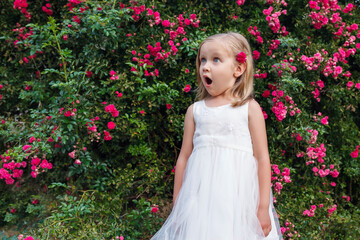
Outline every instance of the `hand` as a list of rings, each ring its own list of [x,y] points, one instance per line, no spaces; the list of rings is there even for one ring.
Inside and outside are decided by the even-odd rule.
[[[261,225],[261,227],[264,233],[265,237],[268,236],[271,230],[272,226],[271,227],[271,222],[269,213],[269,209],[267,208],[259,208],[257,214],[257,216]]]

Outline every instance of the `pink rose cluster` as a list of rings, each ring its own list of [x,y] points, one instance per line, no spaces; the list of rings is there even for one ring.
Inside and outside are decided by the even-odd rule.
[[[73,10],[77,5],[82,3],[82,1],[78,0],[69,0],[67,4],[67,6],[70,12],[74,11]]]
[[[257,29],[257,26],[252,27],[251,25],[248,29],[248,32],[252,35],[256,37],[256,40],[258,44],[263,44],[263,40],[260,33]]]
[[[270,84],[268,85],[270,89],[270,90],[265,90],[262,95],[262,96],[266,98],[270,96],[270,93],[273,97],[272,102],[273,100],[273,105],[272,110],[276,117],[277,121],[281,121],[286,118],[287,112],[288,107],[280,100],[284,97],[284,93],[282,90],[277,90],[275,85]],[[286,102],[290,104],[289,108],[291,109],[290,114],[293,117],[296,113],[300,114],[302,112],[301,111],[294,102],[291,97],[287,95],[284,98]]]
[[[63,116],[68,117],[73,117],[75,116],[75,112],[78,110],[75,108],[71,109],[73,110],[68,110],[62,114],[65,115]],[[61,114],[63,113],[62,112],[64,109],[64,107],[63,107],[59,109],[59,114]]]
[[[301,112],[301,111],[297,106],[297,104],[293,101],[292,97],[291,97],[287,95],[286,97],[285,95],[285,101],[291,105],[289,106],[290,112],[290,116],[295,116],[295,114],[300,114]],[[285,113],[285,118],[286,116],[286,111]],[[278,97],[277,99],[279,99]],[[281,116],[283,116],[282,114]],[[274,102],[274,99],[273,100]]]
[[[311,82],[311,85],[315,87],[314,91],[311,92],[316,100],[318,101],[316,102],[320,102],[320,98],[319,97],[320,93],[319,88],[321,91],[324,87],[324,82],[321,80],[316,81],[315,83],[313,82]],[[320,115],[321,117],[321,114]]]
[[[53,15],[53,11],[49,8],[51,8],[51,4],[49,3],[46,4],[46,5],[42,7],[42,10],[49,15]]]
[[[279,98],[273,98],[274,105],[273,106],[271,110],[272,110],[276,117],[276,120],[280,122],[281,121],[286,118],[287,112],[287,106],[282,102],[277,99]],[[278,94],[277,96],[279,96]]]
[[[137,62],[142,67],[145,63],[149,66],[155,65],[149,60],[152,55],[155,62],[162,60],[167,61],[167,59],[171,54],[176,55],[178,51],[178,47],[180,46],[182,42],[187,41],[185,28],[191,26],[197,28],[199,27],[200,20],[197,20],[196,14],[190,14],[190,18],[185,18],[181,13],[177,18],[178,22],[172,22],[169,20],[162,20],[159,12],[152,10],[156,7],[152,5],[152,8],[146,8],[147,12],[146,16],[150,18],[150,17],[154,18],[148,20],[150,27],[161,24],[165,28],[164,32],[169,35],[168,45],[170,50],[162,47],[160,42],[158,42],[153,46],[149,44],[147,47],[148,53],[145,53],[143,58],[137,58],[143,55],[140,53],[137,53],[138,57],[133,57],[133,61]],[[153,73],[146,70],[144,72],[145,76],[159,76],[159,72],[156,68]],[[131,71],[137,72],[136,68],[132,67]],[[142,8],[136,12],[140,14],[142,12]],[[137,52],[133,49],[132,53],[134,56]],[[131,37],[131,34],[126,35]],[[134,6],[137,4],[133,2]],[[135,6],[133,10],[137,9]],[[179,37],[182,39],[178,41]]]
[[[271,177],[271,181],[273,186],[274,186],[275,191],[279,196],[281,192],[281,190],[283,187],[283,182],[287,183],[291,183],[290,173],[290,169],[286,168],[288,167],[283,168],[283,170],[281,173],[278,167],[278,165],[274,164],[272,166]]]
[[[348,91],[349,90],[353,87],[351,86],[354,86],[354,83],[351,81],[349,81],[346,86],[347,86]],[[360,82],[355,84],[355,88],[360,89]]]
[[[347,196],[343,195],[342,198],[348,202],[350,201],[350,196]]]
[[[111,104],[107,106],[106,105],[105,110],[106,112],[110,112],[111,113],[113,117],[117,117],[119,114],[118,110],[117,110],[113,104]]]
[[[23,161],[22,163],[16,163],[13,159],[11,162],[10,149],[6,151],[7,156],[0,155],[1,161],[2,159],[3,165],[0,171],[0,179],[5,179],[6,184],[14,184],[14,178],[22,179],[23,171],[19,168],[24,168],[27,166],[27,162]],[[31,160],[31,171],[32,169],[31,175],[34,179],[41,172],[45,172],[46,169],[52,169],[52,164],[45,159],[42,160],[35,155]],[[33,145],[23,145],[22,150],[26,153],[31,154],[38,151],[36,147],[33,151]],[[37,139],[33,136],[29,138],[29,143],[32,144],[35,142],[40,142],[42,139]],[[26,156],[25,159],[29,159],[29,156]],[[17,185],[19,187],[18,182]]]
[[[35,179],[40,172],[45,172],[45,169],[52,169],[52,163],[49,162],[45,159],[41,160],[41,159],[37,157],[33,157],[31,161],[31,171],[32,169],[31,176]]]
[[[326,155],[326,148],[325,148],[323,143],[321,143],[319,147],[315,147],[309,146],[306,153],[310,160],[311,159],[317,159],[319,163],[323,163],[324,161],[324,159],[323,159]]]
[[[314,176],[318,176],[318,175],[323,178],[329,175],[333,177],[333,178],[337,178],[339,174],[339,173],[337,169],[334,169],[334,165],[332,163],[327,170],[326,168],[327,167],[323,164],[320,169],[317,167],[313,167],[312,171],[314,172]],[[335,170],[330,170],[333,169]]]
[[[329,218],[331,216],[333,212],[337,210],[337,205],[335,204],[333,205],[329,208],[327,209],[329,214],[328,213]]]
[[[126,9],[131,9],[133,11],[133,15],[131,17],[135,20],[133,21],[138,21],[140,18],[140,14],[145,11],[146,8],[145,5],[137,6],[138,2],[136,1],[131,1],[129,2],[133,4],[133,6],[126,7],[128,8]]]
[[[312,19],[312,23],[316,29],[320,29],[324,26],[328,24],[331,12],[335,12],[342,9],[341,8],[337,3],[337,0],[330,1],[328,0],[317,0],[313,1],[309,1],[309,6],[312,10],[312,12],[308,16]],[[334,19],[333,15],[331,17]]]
[[[343,10],[344,13],[348,13],[355,9],[356,7],[354,4],[351,3],[347,4],[347,5]]]
[[[287,219],[286,219],[285,223],[285,227],[281,227],[280,229],[282,234],[285,236],[286,236],[291,239],[295,238],[296,237],[300,238],[301,236],[295,229],[295,225]]]
[[[337,65],[339,63],[337,62],[342,62],[346,64],[348,63],[346,59],[347,58],[351,55],[355,55],[357,49],[353,48],[348,49],[340,48],[339,47],[338,52],[333,53],[333,57],[331,57],[327,60],[326,65],[323,71],[322,72],[326,77],[332,74],[335,79],[342,73],[343,69],[342,67]],[[350,77],[352,75],[348,72],[341,74],[346,77]]]
[[[286,72],[291,73],[289,74],[296,72],[297,70],[297,68],[295,66],[291,65],[291,63],[286,59],[284,59],[283,62],[277,65],[272,65],[272,69],[273,68],[277,71],[278,75],[278,77],[281,77],[284,70],[285,73]]]
[[[113,80],[118,80],[119,79],[119,75],[113,70],[111,70],[109,74],[110,74],[110,80],[115,81]]]
[[[259,73],[260,70],[256,70],[258,71],[254,74],[254,78],[258,79],[261,78],[259,79],[263,79],[267,78],[267,73],[266,72],[264,73]]]
[[[271,56],[273,50],[276,50],[280,44],[280,41],[277,39],[273,40],[271,40],[271,43],[269,47],[269,52],[268,50],[267,56]]]
[[[269,9],[265,9],[263,10],[263,14],[266,15],[266,19],[268,22],[269,26],[273,32],[274,33],[278,33],[282,35],[282,36],[286,36],[290,33],[287,31],[286,32],[286,27],[284,26],[281,27],[279,18],[282,14],[285,15],[287,14],[287,10],[278,11],[273,13],[272,12],[274,8],[271,6],[270,5]]]
[[[1,155],[0,157],[1,157],[3,164],[2,168],[0,170],[0,179],[4,179],[6,184],[8,184],[10,185],[14,183],[14,178],[22,179],[21,178],[21,177],[23,174],[23,170],[20,169],[21,167],[24,168],[28,165],[27,164],[24,160],[22,163],[15,163],[14,161],[8,162],[10,160],[10,156],[5,156]]]
[[[167,53],[163,55],[160,53],[161,47],[159,41],[156,45],[156,47],[152,47],[151,45],[148,45],[147,49],[151,52],[154,53],[155,58],[155,62],[156,62],[161,59],[167,59],[170,54],[170,52]],[[138,63],[140,67],[144,66],[145,64],[150,67],[154,66],[153,65],[153,63],[149,60],[150,56],[150,54],[145,54],[143,58],[134,57],[131,59],[135,62],[139,62]],[[154,72],[150,72],[147,70],[144,71],[144,75],[147,76],[158,76],[159,74],[158,68],[157,70],[156,68]],[[132,72],[137,72],[137,68],[133,67],[131,69]],[[136,53],[135,49],[134,51],[133,49],[132,54],[135,55]],[[138,55],[139,57],[142,56],[141,52],[140,54],[139,52]]]
[[[311,206],[309,210],[307,208],[303,213],[303,215],[306,216],[313,217],[315,213],[315,211],[317,207],[316,205],[311,205]],[[323,207],[323,204],[320,204],[319,207]]]
[[[87,122],[86,125],[87,127],[90,140],[92,142],[94,141],[99,142],[100,137],[101,133],[98,133],[97,130],[97,126],[94,122],[99,120],[99,118],[97,115],[94,119],[90,119],[91,121],[92,122]]]
[[[329,54],[323,49],[320,51],[323,53],[318,52],[313,55],[312,57],[308,57],[304,55],[302,55],[300,59],[302,60],[305,65],[305,66],[309,71],[313,70],[317,70],[320,66],[320,65],[324,60],[324,56],[323,58],[322,53],[325,55]]]
[[[26,27],[21,27],[21,26],[18,22],[16,25],[17,28],[15,28],[14,27],[13,32],[19,35],[15,38],[18,39],[13,42],[15,48],[18,48],[17,43],[18,42],[22,40],[25,40],[31,37],[34,33],[32,30],[32,27],[29,27],[28,29],[28,33],[27,31],[26,33],[27,29]],[[29,56],[29,59],[34,58],[35,58],[36,55],[34,54]],[[43,51],[37,51],[36,49],[36,54],[41,53],[43,53]],[[25,44],[24,46],[26,46]]]
[[[25,16],[27,22],[29,22],[32,16],[31,15],[27,10],[28,5],[27,0],[15,0],[13,6],[13,8],[21,11]]]
[[[109,141],[113,138],[112,137],[109,132],[108,133],[105,129],[103,132],[104,132],[104,139],[105,141]]]
[[[310,140],[306,141],[310,144],[315,144],[317,140],[318,132],[317,130],[313,129],[307,129],[307,132],[311,133],[311,135]]]

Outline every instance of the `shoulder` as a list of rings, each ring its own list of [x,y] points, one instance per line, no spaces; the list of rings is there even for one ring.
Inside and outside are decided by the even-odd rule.
[[[249,120],[256,118],[263,117],[261,106],[259,104],[255,99],[251,98],[248,102],[248,112]]]
[[[190,113],[192,114],[193,112],[194,105],[195,103],[191,104],[187,109],[187,114]]]
[[[194,104],[196,103],[191,104],[187,109],[185,118],[186,117],[191,118],[193,118],[193,117],[194,113],[193,115],[194,109],[193,111],[194,107]]]

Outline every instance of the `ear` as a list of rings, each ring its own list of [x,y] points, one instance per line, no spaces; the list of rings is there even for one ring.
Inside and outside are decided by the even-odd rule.
[[[246,69],[246,63],[238,63],[236,66],[234,73],[234,77],[238,78],[239,77],[243,74]]]

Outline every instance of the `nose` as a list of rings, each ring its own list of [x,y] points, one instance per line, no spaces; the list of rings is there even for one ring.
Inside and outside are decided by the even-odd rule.
[[[210,67],[207,61],[203,66],[203,71],[209,71],[210,69]]]

